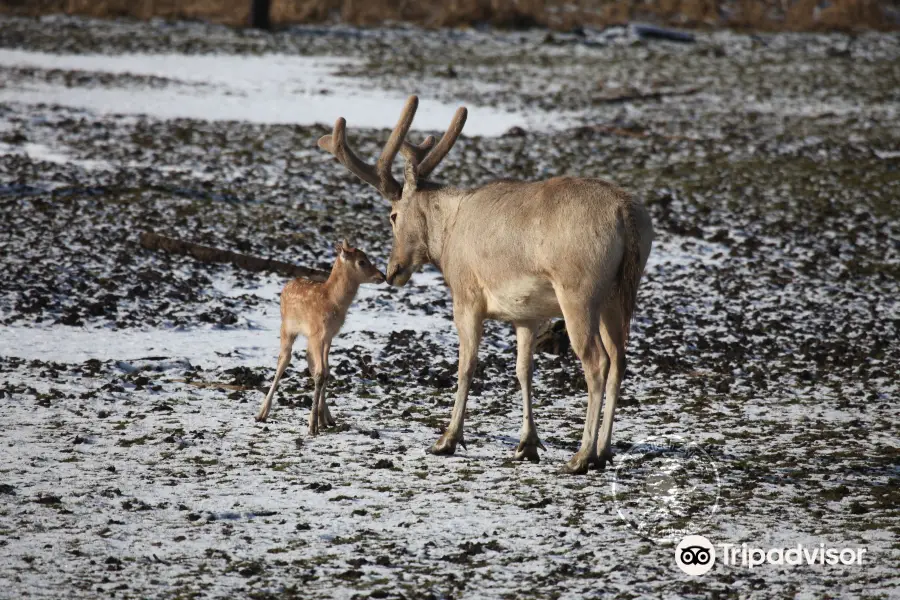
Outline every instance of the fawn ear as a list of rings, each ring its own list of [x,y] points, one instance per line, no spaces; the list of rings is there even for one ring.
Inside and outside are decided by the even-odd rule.
[[[334,247],[337,257],[342,257],[344,249],[341,243],[337,243]]]
[[[352,250],[352,248],[348,242],[347,238],[344,238],[342,242],[342,247],[344,251],[348,251]]]

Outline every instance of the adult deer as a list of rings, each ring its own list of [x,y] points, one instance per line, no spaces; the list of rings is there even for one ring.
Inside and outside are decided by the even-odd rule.
[[[462,445],[466,402],[475,368],[485,318],[509,321],[515,325],[518,349],[517,374],[523,396],[523,424],[515,458],[538,461],[538,448],[543,449],[532,417],[533,354],[536,334],[552,317],[564,317],[573,350],[582,362],[588,389],[588,405],[581,446],[565,467],[569,473],[585,473],[592,464],[602,469],[612,457],[611,438],[614,414],[625,365],[625,347],[639,283],[650,252],[653,235],[652,221],[642,204],[611,183],[595,178],[558,177],[538,182],[497,181],[474,189],[459,189],[426,180],[459,138],[467,116],[466,108],[458,109],[449,128],[437,143],[431,135],[419,146],[405,140],[418,105],[417,97],[411,95],[375,166],[365,163],[347,146],[344,118],[337,119],[332,134],[319,139],[318,146],[332,153],[347,169],[380,192],[390,202],[393,245],[387,272],[387,282],[402,287],[424,263],[438,267],[452,293],[454,318],[459,335],[458,389],[449,426],[429,451],[435,454],[453,454],[458,444]],[[406,161],[402,186],[391,174],[392,161],[401,152]],[[601,429],[601,409],[605,388],[606,402]]]

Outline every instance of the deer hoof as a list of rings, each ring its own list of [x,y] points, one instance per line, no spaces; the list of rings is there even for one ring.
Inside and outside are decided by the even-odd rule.
[[[318,427],[321,429],[335,427],[336,423],[330,412],[329,407],[323,402],[318,413]]]
[[[591,461],[588,457],[578,452],[566,464],[563,468],[564,473],[572,475],[580,475],[585,474],[588,472]]]
[[[519,443],[517,447],[513,458],[518,461],[527,460],[533,463],[539,463],[539,459],[538,448],[545,449],[539,440],[524,440]]]
[[[452,455],[456,452],[456,447],[458,443],[464,447],[465,445],[461,438],[458,440],[448,435],[448,433],[441,434],[441,436],[428,451],[430,454],[437,455]]]
[[[612,465],[614,464],[613,459],[613,454],[611,449],[606,449],[600,453],[596,460],[595,465],[598,471],[602,471],[606,469],[607,464]]]
[[[318,425],[317,429],[324,429],[328,428],[335,427],[336,423],[330,414],[322,415],[320,414],[318,417]]]

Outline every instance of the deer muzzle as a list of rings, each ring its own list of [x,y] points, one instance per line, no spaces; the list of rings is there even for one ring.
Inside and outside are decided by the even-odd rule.
[[[404,286],[409,280],[412,274],[412,269],[398,264],[393,264],[388,266],[387,283],[393,286],[400,287]]]

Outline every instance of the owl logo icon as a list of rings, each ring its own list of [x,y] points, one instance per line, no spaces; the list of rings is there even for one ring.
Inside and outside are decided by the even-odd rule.
[[[676,564],[684,573],[694,576],[702,575],[711,570],[715,562],[715,551],[712,543],[706,537],[697,535],[689,535],[682,539],[676,548],[675,553]]]

